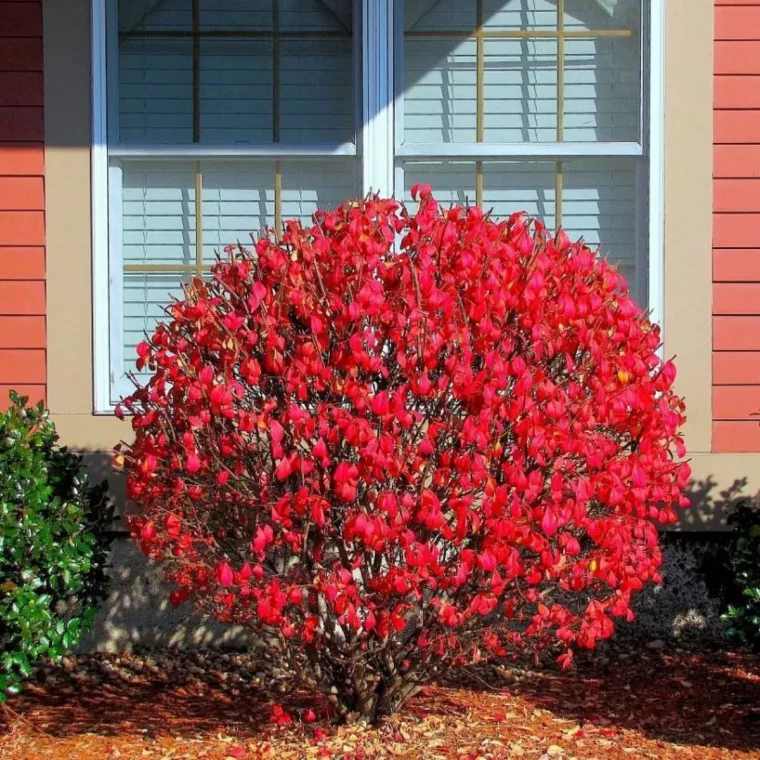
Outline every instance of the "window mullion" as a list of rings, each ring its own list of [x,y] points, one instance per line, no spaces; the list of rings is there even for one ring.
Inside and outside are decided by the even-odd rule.
[[[558,0],[557,5],[557,112],[557,142],[561,144],[564,140],[565,70],[565,31],[564,26],[565,0]],[[555,228],[558,232],[562,225],[563,175],[563,162],[557,161],[555,168]]]
[[[484,9],[483,0],[477,0],[476,7],[476,142],[481,145],[484,141],[484,102],[485,98],[484,87],[485,65],[485,46],[483,34],[484,30]],[[483,172],[483,160],[477,160],[475,166],[476,177],[475,192],[475,201],[477,206],[482,206],[483,200],[484,179]]]
[[[200,0],[192,0],[192,11],[193,33],[192,41],[193,91],[193,143],[198,144],[201,140],[200,87],[200,34],[201,30],[200,21]],[[195,224],[195,267],[198,274],[202,273],[203,259],[203,223],[202,204],[203,184],[201,163],[197,160],[194,165],[194,186],[195,200],[194,204]]]
[[[272,0],[272,77],[273,89],[272,93],[273,103],[273,143],[277,145],[280,141],[281,123],[281,105],[280,101],[281,93],[280,79],[281,75],[281,51],[280,47],[281,39],[279,0]],[[274,164],[274,200],[275,230],[277,235],[281,235],[282,229],[282,170],[280,161],[276,160]]]
[[[393,192],[394,180],[394,107],[393,103],[394,89],[393,67],[394,55],[394,0],[362,0],[362,8],[363,118],[362,122],[363,140],[363,193],[371,191],[389,195]]]

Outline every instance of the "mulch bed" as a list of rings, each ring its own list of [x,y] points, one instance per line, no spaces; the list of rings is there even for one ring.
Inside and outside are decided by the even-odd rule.
[[[447,681],[426,687],[405,709],[373,729],[359,725],[332,726],[325,716],[324,704],[292,689],[283,675],[260,670],[252,656],[205,652],[90,656],[66,659],[61,666],[42,667],[34,680],[0,712],[0,758],[65,758],[109,760],[113,758],[306,758],[499,758],[603,760],[626,758],[681,759],[760,758],[760,657],[748,654],[673,647],[654,642],[610,648],[580,662],[577,672],[485,666],[454,673]]]

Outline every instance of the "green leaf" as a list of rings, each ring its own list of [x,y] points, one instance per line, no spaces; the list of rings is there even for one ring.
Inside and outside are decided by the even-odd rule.
[[[55,428],[43,406],[27,407],[24,399],[13,392],[10,406],[0,414],[0,581],[0,702],[19,687],[21,680],[32,672],[36,659],[45,653],[54,658],[77,644],[84,626],[91,621],[94,607],[107,593],[107,577],[104,572],[111,540],[108,532],[113,518],[113,508],[102,485],[92,486],[83,470],[81,457],[58,446]]]

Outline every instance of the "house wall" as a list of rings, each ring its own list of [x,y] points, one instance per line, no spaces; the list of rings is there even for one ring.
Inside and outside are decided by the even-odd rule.
[[[687,397],[689,416],[685,434],[694,472],[692,495],[694,507],[685,514],[681,527],[687,531],[721,528],[724,506],[739,496],[754,495],[760,488],[760,452],[760,437],[754,438],[750,420],[755,385],[760,409],[760,338],[754,327],[760,311],[713,315],[713,305],[752,302],[720,286],[738,284],[744,294],[760,288],[760,244],[753,250],[753,221],[760,227],[760,203],[747,209],[747,192],[760,169],[760,137],[753,136],[753,118],[760,131],[760,78],[760,39],[730,41],[742,50],[723,49],[728,37],[760,30],[760,1],[728,3],[716,0],[659,0],[665,8],[664,239],[664,320],[665,354],[678,357],[678,390]],[[109,450],[121,438],[130,436],[129,426],[110,417],[93,415],[90,154],[91,150],[90,33],[90,0],[44,0],[44,127],[39,89],[22,83],[24,76],[41,77],[40,0],[0,0],[0,386],[29,384],[41,394],[45,392],[45,340],[5,317],[44,317],[43,305],[24,295],[15,296],[16,309],[35,309],[35,314],[6,313],[4,287],[8,281],[28,283],[44,295],[44,236],[41,196],[25,196],[17,183],[10,194],[2,192],[2,183],[10,176],[40,180],[43,170],[43,137],[47,249],[47,399],[63,442],[88,454],[88,463],[100,476],[109,470]],[[87,647],[123,647],[138,643],[194,644],[219,641],[218,632],[204,628],[183,612],[169,609],[160,575],[124,540],[114,546],[114,586]],[[746,118],[746,125],[724,146],[725,125]],[[677,588],[678,602],[694,608],[694,593]],[[723,230],[743,229],[739,243],[724,241]],[[731,451],[731,432],[740,432],[742,452]],[[744,373],[727,382],[724,366]],[[741,64],[745,67],[737,74],[723,68]],[[25,374],[26,362],[37,360],[32,372]],[[717,174],[713,181],[713,149]],[[732,111],[740,101],[742,113]]]
[[[752,295],[760,286],[760,247],[753,248],[754,223],[760,226],[760,176],[760,140],[759,136],[760,118],[760,1],[658,0],[665,7],[664,240],[664,320],[665,354],[678,357],[678,390],[686,397],[689,413],[685,434],[694,472],[692,496],[696,506],[684,516],[683,529],[711,529],[722,526],[723,507],[737,497],[755,495],[760,489],[760,429],[749,415],[760,403],[760,336],[760,306],[754,306]],[[64,443],[90,453],[90,461],[104,473],[113,444],[130,433],[128,425],[108,416],[93,416],[90,142],[90,0],[44,0],[44,130],[46,175],[47,271],[47,399]],[[14,106],[39,112],[39,121],[16,131],[16,139],[41,140],[41,107]],[[10,9],[3,18],[38,7],[40,2],[0,0],[0,8]],[[12,243],[25,252],[42,251],[42,229],[23,243]],[[0,347],[0,351],[23,351],[45,359],[43,346]],[[0,362],[0,374],[9,363],[18,376],[24,365],[15,354]],[[0,71],[13,58],[0,39]],[[36,28],[30,19],[14,26],[29,35]],[[21,235],[28,225],[13,225],[12,235]],[[32,214],[41,224],[41,211],[3,212]],[[35,383],[42,388],[45,374],[37,374]],[[728,38],[754,35],[758,41]],[[5,21],[0,29],[14,29],[13,23]],[[12,261],[27,262],[17,251]],[[21,384],[24,378],[13,376],[9,382]],[[13,202],[20,202],[22,194],[12,193]],[[25,67],[34,56],[22,55]],[[34,91],[21,87],[24,98]],[[722,313],[732,308],[743,310],[739,313]],[[713,181],[713,152],[717,171]],[[10,330],[12,340],[22,332]],[[33,301],[21,298],[23,308]]]
[[[0,0],[0,409],[7,405],[9,389],[14,389],[36,401],[45,398],[46,371],[45,280],[45,226],[42,1]]]
[[[713,450],[717,452],[760,451],[760,423],[751,416],[760,409],[760,0],[717,0],[715,11],[714,139],[713,330]]]

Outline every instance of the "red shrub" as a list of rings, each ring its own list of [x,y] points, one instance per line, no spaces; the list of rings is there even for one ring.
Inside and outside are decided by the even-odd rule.
[[[671,390],[676,369],[658,359],[659,331],[630,299],[621,275],[587,248],[518,214],[496,223],[476,208],[441,210],[424,186],[416,217],[394,201],[375,198],[346,204],[336,213],[320,214],[311,230],[290,221],[280,241],[261,239],[254,253],[231,249],[206,282],[198,277],[150,340],[138,346],[139,364],[153,373],[149,383],[126,400],[137,440],[120,456],[128,473],[129,497],[141,507],[130,528],[145,552],[165,564],[175,604],[191,598],[201,611],[272,635],[313,687],[328,690],[339,713],[358,712],[366,717],[394,709],[425,679],[449,664],[558,646],[567,666],[573,647],[590,647],[613,633],[615,619],[631,619],[631,595],[657,579],[661,559],[656,524],[674,521],[689,474],[678,429],[684,420],[684,404]],[[390,255],[396,235],[403,237],[398,254]]]

